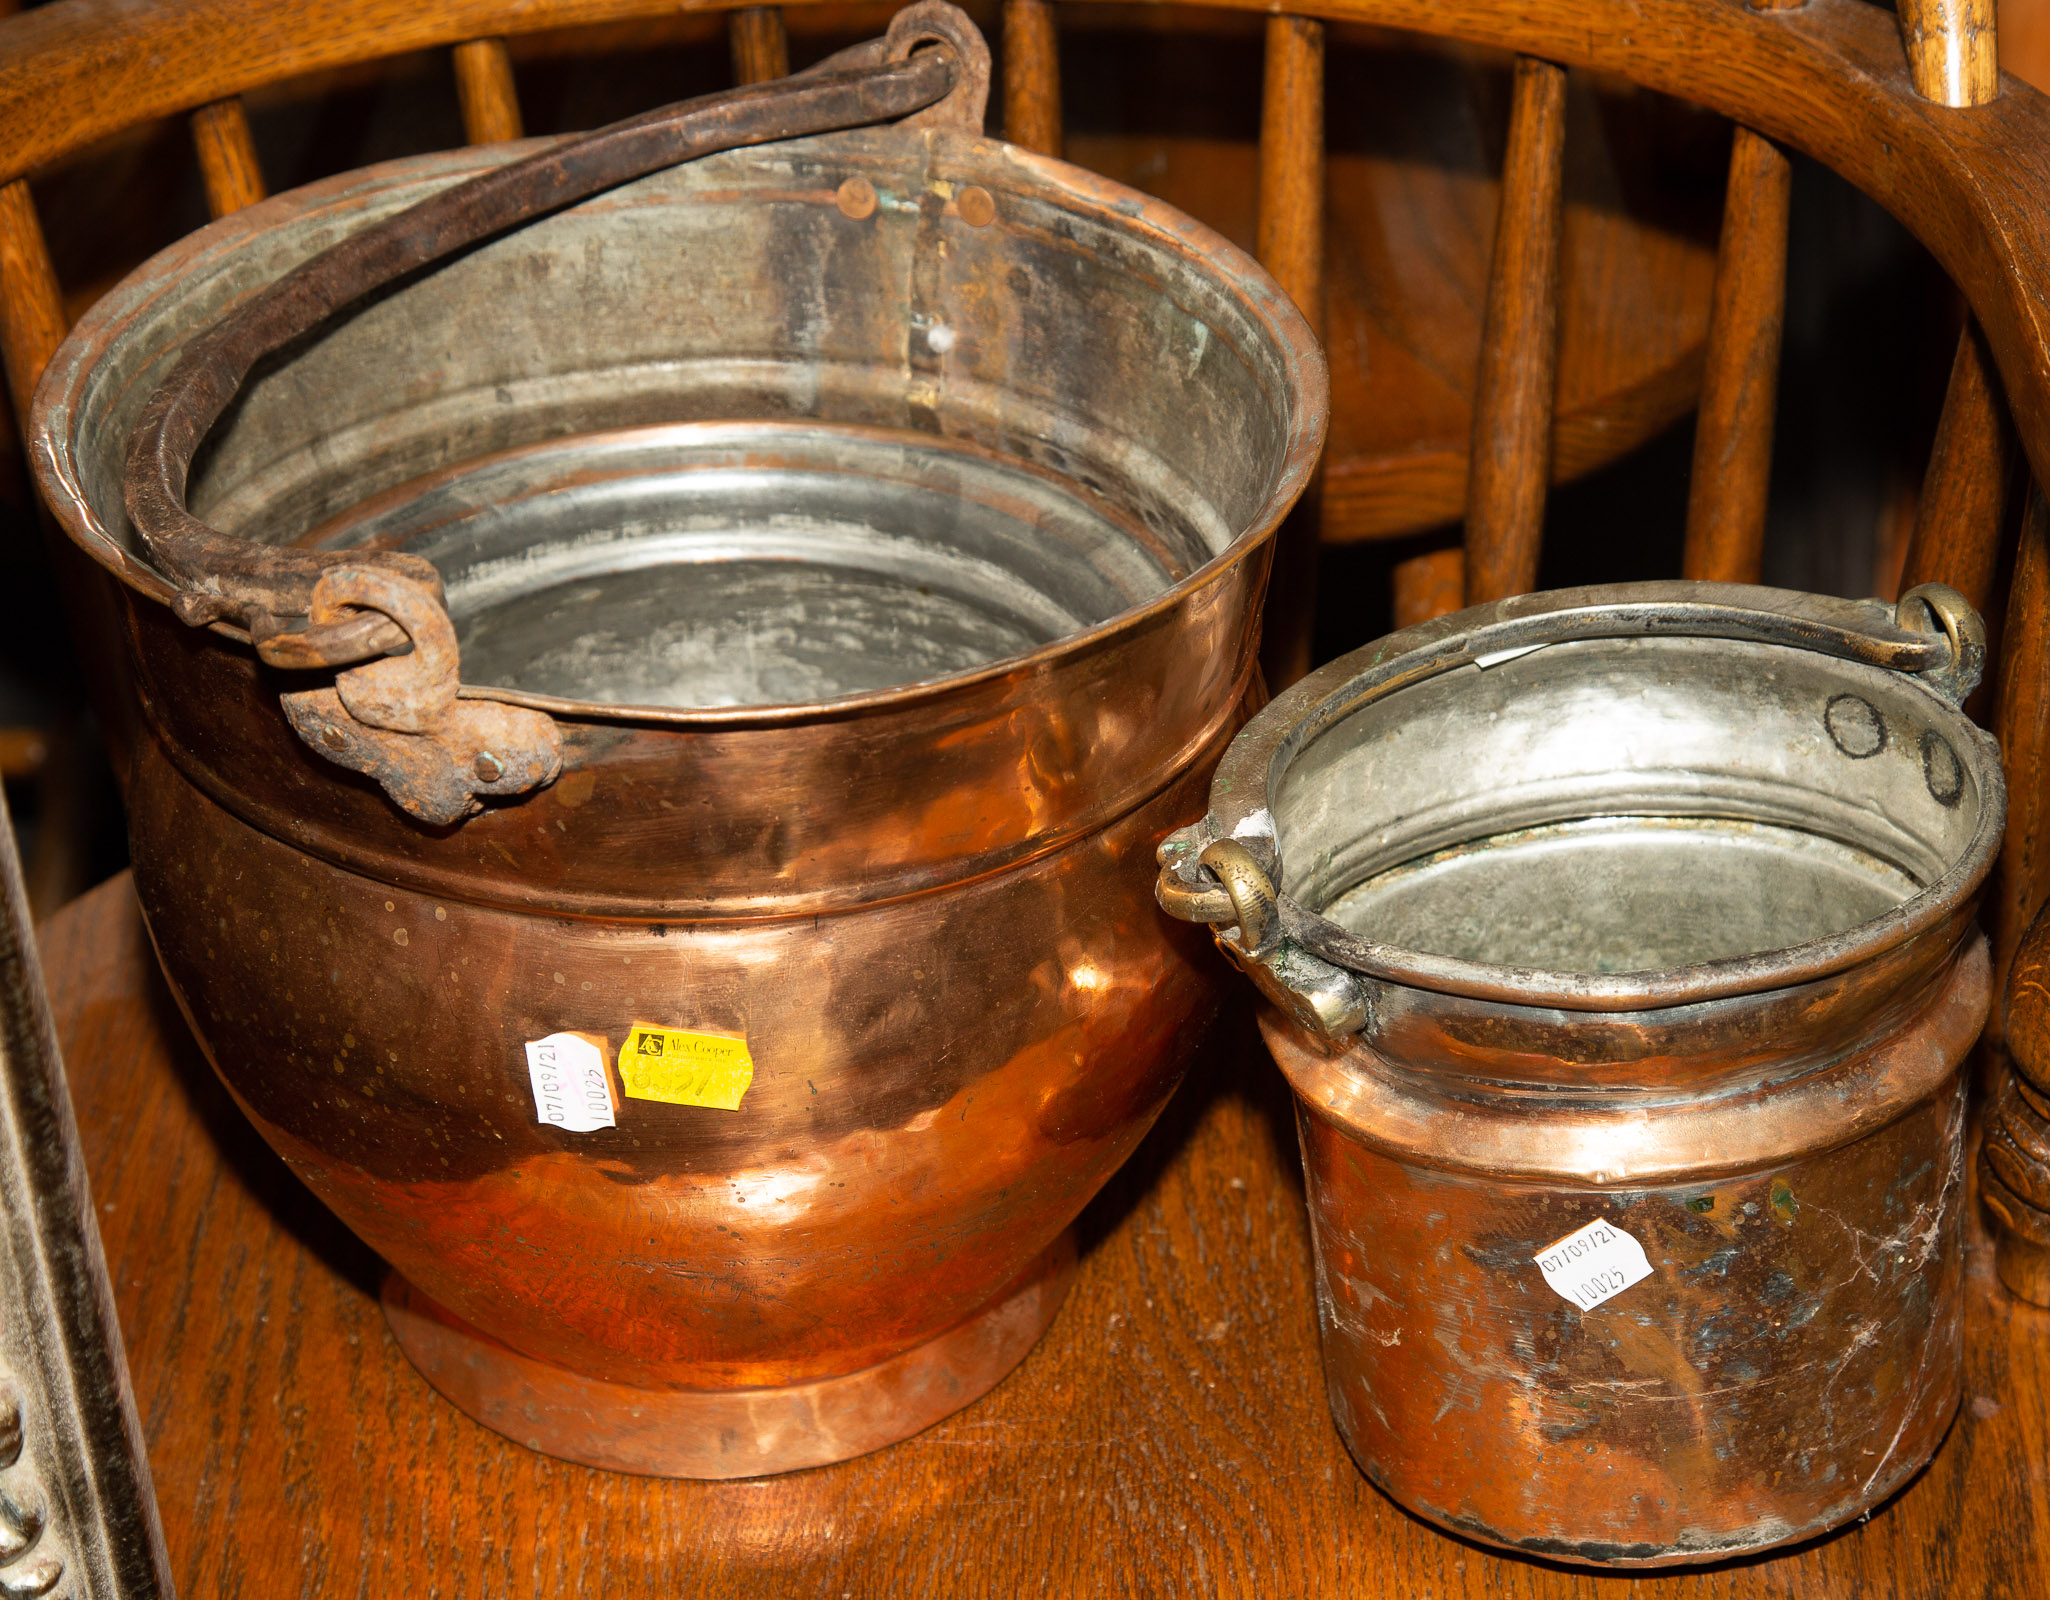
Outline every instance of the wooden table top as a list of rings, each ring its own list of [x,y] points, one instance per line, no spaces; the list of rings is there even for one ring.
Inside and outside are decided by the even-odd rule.
[[[1325,1414],[1314,1328],[1307,1229],[1287,1093],[1244,1022],[1222,1034],[1138,1154],[1081,1219],[1082,1262],[1072,1295],[1040,1347],[987,1398],[909,1441],[856,1462],[770,1479],[701,1485],[595,1472],[532,1455],[461,1416],[413,1373],[387,1333],[376,1299],[381,1263],[305,1192],[247,1126],[200,1056],[159,978],[125,875],[71,905],[42,928],[43,952],[179,1592],[189,1600],[298,1597],[705,1596],[1575,1595],[1810,1596],[2050,1596],[2050,1313],[2014,1304],[1998,1287],[1983,1238],[1971,1246],[1966,1404],[1933,1466],[1864,1524],[1775,1556],[1653,1576],[1610,1575],[1500,1556],[1414,1520],[1361,1478]]]

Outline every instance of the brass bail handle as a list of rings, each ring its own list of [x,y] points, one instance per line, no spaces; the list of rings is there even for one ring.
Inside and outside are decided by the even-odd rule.
[[[188,341],[171,373],[145,405],[129,441],[123,489],[130,518],[177,591],[171,604],[183,622],[244,631],[268,665],[295,670],[341,669],[333,688],[284,693],[282,707],[300,737],[328,759],[376,778],[396,806],[429,824],[452,825],[481,810],[480,796],[517,795],[551,783],[561,770],[561,742],[552,717],[462,693],[457,644],[440,575],[429,561],[398,551],[327,552],[257,544],[208,526],[186,504],[191,461],[258,362],[385,284],[633,179],[723,150],[889,122],[982,130],[990,79],[990,52],[972,20],[946,0],[923,0],[895,14],[885,35],[841,51],[801,74],[672,105],[561,142],[451,187],[319,253]]]
[[[1278,893],[1266,869],[1245,845],[1234,839],[1217,839],[1203,848],[1197,862],[1216,880],[1218,888],[1192,887],[1183,882],[1172,865],[1164,863],[1156,885],[1156,900],[1166,912],[1183,920],[1210,924],[1219,931],[1235,923],[1239,931],[1238,943],[1248,954],[1262,950],[1279,921]]]
[[[1983,619],[1960,592],[1942,583],[1924,583],[1907,590],[1895,607],[1896,625],[1914,632],[1941,631],[1950,645],[1950,662],[1920,676],[1954,705],[1960,705],[1980,683],[1986,659],[1987,635]]]

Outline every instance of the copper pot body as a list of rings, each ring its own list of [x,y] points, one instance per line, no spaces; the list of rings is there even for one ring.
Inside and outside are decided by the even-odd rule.
[[[1955,708],[1972,683],[1944,674],[1950,648],[1879,607],[1714,585],[1652,584],[1529,596],[1427,624],[1322,668],[1248,724],[1220,765],[1207,818],[1164,848],[1163,901],[1194,904],[1196,854],[1264,888],[1218,940],[1269,996],[1262,1032],[1297,1096],[1328,1398],[1338,1427],[1366,1475],[1411,1510],[1472,1539],[1565,1560],[1642,1566],[1714,1560],[1816,1536],[1873,1508],[1922,1468],[1950,1426],[1962,1386],[1965,1063],[1991,1004],[1987,946],[1972,917],[2005,817],[1998,749]]]
[[[1294,1089],[1317,1257],[1318,1307],[1329,1399],[1337,1425],[1367,1475],[1410,1509],[1470,1538],[1564,1559],[1639,1566],[1710,1560],[1815,1536],[1879,1504],[1921,1469],[1940,1443],[1960,1402],[1963,1347],[1965,1060],[1989,1010],[1991,976],[1983,937],[1973,931],[1930,958],[1873,1016],[1869,992],[1809,993],[1812,1011],[1763,1053],[1748,1007],[1688,1020],[1689,1044],[1662,1056],[1658,1078],[1617,1094],[1483,1086],[1490,1066],[1513,1084],[1522,1064],[1473,1047],[1480,1017],[1444,1017],[1438,1055],[1399,1063],[1360,1044],[1336,1054],[1276,1012],[1263,1013],[1264,1037]],[[1590,1310],[1559,1298],[1534,1264],[1550,1245],[1599,1218],[1641,1245],[1654,1276]],[[1600,1146],[1641,1172],[1601,1182],[1576,1157]],[[1687,1088],[1696,1077],[1726,1080],[1719,1094]],[[1557,1038],[1552,1058],[1575,1064],[1574,1043]]]
[[[890,1442],[975,1398],[1021,1357],[1056,1308],[1073,1253],[1062,1232],[1153,1121],[1218,997],[1201,950],[1151,903],[1152,851],[1194,803],[1256,688],[1255,636],[1273,529],[1305,483],[1323,439],[1324,367],[1306,325],[1249,259],[1169,208],[1066,166],[946,130],[893,128],[734,152],[657,175],[490,243],[341,320],[255,381],[195,475],[193,505],[244,537],[335,544],[437,538],[545,503],[600,508],[618,452],[694,451],[738,417],[762,422],[718,467],[761,479],[826,450],[898,452],[919,491],[1017,478],[975,502],[1031,531],[1048,496],[1075,500],[1081,567],[1106,574],[1067,633],[940,675],[790,703],[634,704],[514,682],[463,691],[547,710],[562,733],[562,778],[455,828],[425,828],[299,742],[278,709],[279,680],[238,636],[182,628],[120,514],[117,484],[126,425],[188,331],[313,249],[507,153],[468,151],[392,163],[279,197],[204,230],[149,263],[78,325],[41,390],[35,451],[44,487],[75,540],[123,581],[128,648],[146,724],[129,799],[137,888],[166,975],[218,1073],[291,1168],[399,1273],[387,1301],[406,1349],[458,1405],[539,1449],[632,1470],[721,1477],[821,1463]],[[617,1097],[617,1127],[576,1134],[538,1123],[524,1042],[579,1031],[616,1053],[636,1022],[745,1036],[756,1070],[740,1112]],[[467,462],[526,486],[479,509]]]

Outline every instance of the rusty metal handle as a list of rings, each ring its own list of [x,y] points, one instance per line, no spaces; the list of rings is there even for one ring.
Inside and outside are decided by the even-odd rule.
[[[943,0],[924,0],[897,13],[884,36],[850,48],[795,76],[676,104],[573,138],[442,191],[313,257],[190,340],[169,376],[145,405],[130,438],[123,485],[128,513],[159,565],[177,586],[172,609],[188,625],[231,624],[247,630],[262,660],[285,669],[345,668],[334,688],[283,696],[286,712],[304,739],[328,758],[376,777],[396,804],[425,822],[450,825],[479,810],[478,794],[514,794],[549,783],[560,771],[560,738],[546,714],[459,698],[459,658],[439,573],[426,559],[400,552],[313,551],[261,545],[217,530],[189,512],[186,495],[192,458],[258,362],[385,284],[622,183],[718,151],[891,121],[981,129],[989,85],[989,50],[969,17]]]

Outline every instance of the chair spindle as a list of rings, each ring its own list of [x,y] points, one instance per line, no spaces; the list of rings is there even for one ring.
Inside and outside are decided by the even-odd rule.
[[[245,110],[238,96],[200,107],[190,116],[190,126],[210,212],[217,219],[261,201],[267,193]]]
[[[1741,125],[1735,129],[1715,277],[1694,445],[1683,567],[1688,578],[1741,583],[1759,582],[1764,544],[1784,308],[1791,177],[1790,158],[1768,139]]]
[[[1992,605],[2012,477],[2021,458],[2019,445],[1991,364],[1991,357],[1975,319],[1968,317],[1960,336],[1904,565],[1902,590],[1927,582],[1943,582],[1956,589],[1982,614]]]
[[[1948,107],[1962,108],[1988,104],[1999,95],[1995,0],[1897,0],[1896,12],[1913,86],[1923,98]]]
[[[1398,630],[1459,610],[1464,602],[1464,551],[1457,543],[1446,547],[1428,550],[1396,562],[1393,569],[1393,622]]]
[[[0,352],[17,423],[25,429],[30,399],[45,367],[68,331],[59,285],[27,181],[19,179],[0,187]]]
[[[1995,1265],[2000,1280],[2015,1296],[2039,1306],[2050,1306],[2050,1006],[2050,921],[2039,918],[2020,947],[2005,994],[2006,1067],[1982,1114],[1984,1131],[1980,1162],[1980,1193],[1995,1241]]]
[[[1550,476],[1557,353],[1559,261],[1563,210],[1563,164],[1567,76],[1563,67],[1521,56],[1516,61],[1509,128],[1474,403],[1465,536],[1465,598],[1469,605],[1526,592],[1536,584],[1546,492]]]
[[[752,6],[730,13],[728,28],[733,68],[737,84],[748,85],[769,81],[789,75],[788,40],[781,9],[769,6]]]
[[[1323,322],[1324,275],[1325,129],[1324,106],[1325,28],[1320,20],[1291,16],[1269,16],[1266,26],[1256,234],[1257,256],[1321,336]],[[1280,691],[1310,669],[1319,537],[1317,491],[1314,485],[1282,528],[1276,547],[1263,629],[1262,662],[1270,688]]]
[[[1990,918],[1996,996],[2004,991],[2007,972],[2028,925],[2050,894],[2050,796],[2042,779],[2050,746],[2050,571],[2050,510],[2039,487],[2031,484],[2017,551],[2000,658],[1995,729],[2002,747],[2009,783],[2008,812]],[[1987,1029],[1989,1039],[1998,1039],[2002,1021],[1998,1005]]]
[[[1059,157],[1062,152],[1061,103],[1057,24],[1052,0],[1006,0],[1003,11],[1004,99],[1004,134],[1007,141],[1039,153]]]
[[[473,146],[521,139],[523,126],[507,45],[502,38],[485,38],[458,44],[452,52],[459,100],[466,139]]]

